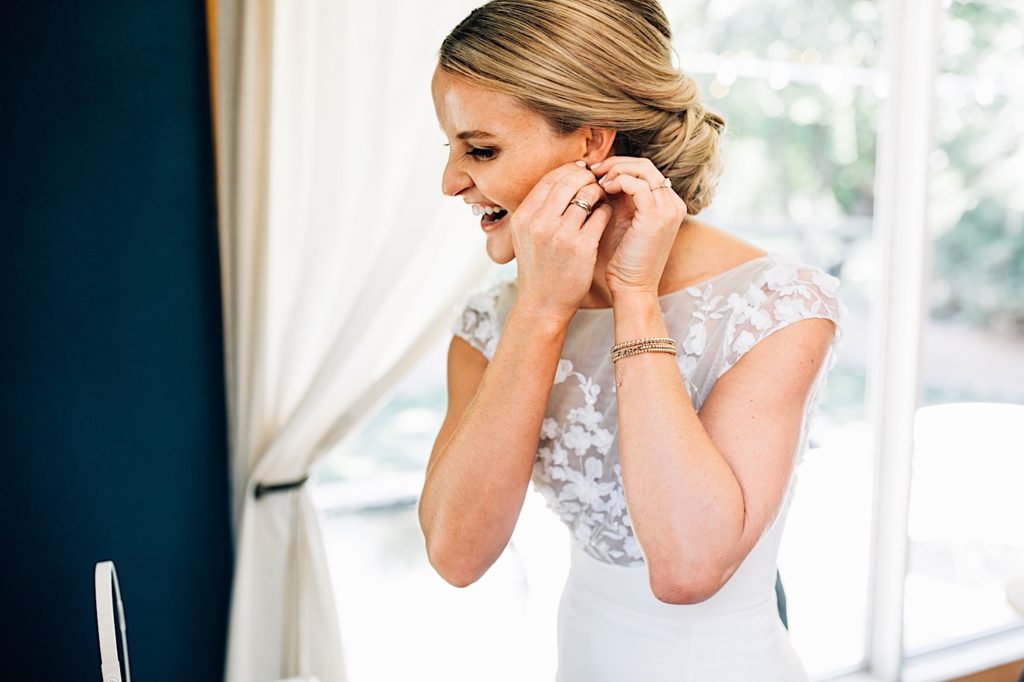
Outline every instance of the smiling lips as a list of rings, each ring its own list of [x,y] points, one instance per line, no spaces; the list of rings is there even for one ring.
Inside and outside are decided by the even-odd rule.
[[[479,204],[470,204],[474,215],[481,216],[480,227],[486,231],[490,231],[494,229],[509,215],[508,210],[498,206],[486,206]]]
[[[508,210],[498,206],[486,206],[479,204],[471,204],[473,214],[477,216],[482,216],[480,223],[481,228],[488,231],[496,228],[508,214]]]

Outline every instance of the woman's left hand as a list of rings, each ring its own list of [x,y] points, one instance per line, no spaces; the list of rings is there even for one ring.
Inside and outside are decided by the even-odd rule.
[[[624,232],[606,268],[606,281],[613,294],[636,291],[657,294],[661,278],[681,224],[687,213],[685,203],[672,188],[664,186],[665,178],[649,159],[641,157],[611,156],[590,168],[608,195],[626,194],[632,201],[634,208],[631,224]]]

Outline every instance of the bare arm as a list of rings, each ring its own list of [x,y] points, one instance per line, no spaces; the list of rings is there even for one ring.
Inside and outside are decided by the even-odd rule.
[[[605,194],[582,161],[561,165],[546,173],[509,217],[518,273],[516,298],[490,363],[460,339],[453,340],[449,355],[449,410],[428,463],[418,511],[429,560],[438,573],[455,586],[466,586],[477,580],[493,564],[509,542],[523,504],[536,456],[541,427],[569,323],[591,285],[600,237],[613,212],[604,204],[589,212],[570,202],[576,196],[593,207]]]
[[[675,357],[661,353],[644,353],[618,361],[616,368],[621,463],[626,499],[635,532],[648,565],[651,589],[661,601],[680,604],[698,603],[715,594],[739,567],[779,508],[799,437],[804,406],[835,329],[831,320],[805,319],[793,323],[756,345],[718,380],[697,415],[689,399]],[[615,302],[616,340],[668,335],[656,298],[635,297]]]
[[[455,586],[464,587],[478,580],[498,558],[510,540],[523,504],[537,450],[540,430],[567,330],[568,322],[533,313],[517,303],[511,310],[490,364],[479,352],[459,337],[454,337],[448,355],[449,409],[429,459],[418,509],[419,522],[425,537],[429,561],[442,577]]]

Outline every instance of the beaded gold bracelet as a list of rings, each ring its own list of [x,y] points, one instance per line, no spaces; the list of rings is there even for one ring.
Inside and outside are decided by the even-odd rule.
[[[674,339],[667,337],[653,337],[655,338],[638,339],[619,343],[612,346],[611,353],[613,364],[622,358],[645,352],[664,352],[677,355],[676,343]]]
[[[614,345],[610,348],[613,352],[620,349],[648,342],[661,342],[674,344],[675,340],[670,337],[651,337],[649,338],[637,339],[621,342]]]

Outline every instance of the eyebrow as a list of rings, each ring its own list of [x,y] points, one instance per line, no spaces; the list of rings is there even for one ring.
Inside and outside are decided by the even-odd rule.
[[[479,130],[471,130],[458,133],[456,137],[461,140],[464,140],[472,138],[483,139],[494,139],[496,136],[485,131]]]

